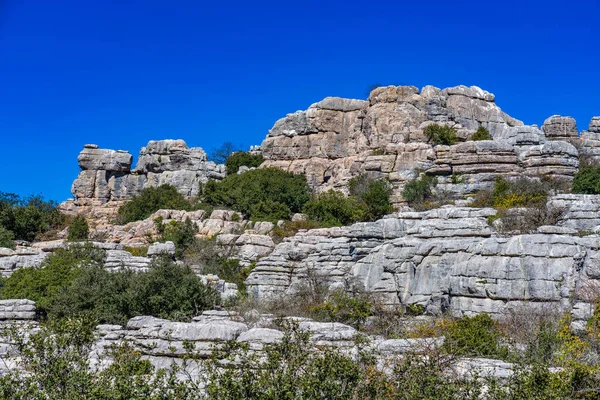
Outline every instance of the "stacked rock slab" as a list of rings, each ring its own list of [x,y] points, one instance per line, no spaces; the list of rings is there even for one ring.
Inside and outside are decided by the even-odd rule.
[[[81,213],[96,217],[113,216],[122,202],[136,195],[144,188],[167,184],[173,185],[186,197],[197,196],[200,184],[210,179],[222,179],[225,174],[224,165],[218,165],[207,160],[207,154],[200,148],[188,148],[184,140],[162,140],[160,141],[150,141],[140,152],[137,166],[131,171],[132,157],[128,152],[102,149],[95,145],[85,145],[78,158],[79,165],[82,170],[72,186],[72,192],[74,199],[61,205],[62,212]]]
[[[582,150],[584,154],[593,158],[597,161],[600,161],[600,115],[592,118],[588,127],[587,131],[581,131]]]
[[[355,285],[377,296],[383,304],[396,305],[421,304],[430,312],[449,311],[455,315],[471,315],[484,312],[500,317],[513,310],[546,307],[559,311],[571,311],[578,323],[589,317],[594,302],[600,294],[600,274],[597,267],[600,256],[600,239],[598,235],[579,237],[577,229],[570,228],[564,219],[561,223],[566,226],[541,227],[536,234],[502,237],[492,231],[486,219],[496,211],[492,209],[444,207],[426,212],[402,212],[372,223],[361,223],[346,227],[304,231],[280,243],[269,256],[260,259],[247,280],[248,290],[253,296],[264,299],[300,293],[304,288],[319,284],[330,290],[353,290]],[[566,208],[566,215],[577,212],[587,200],[583,195],[579,199],[558,196],[549,200]],[[585,227],[595,222],[587,218]],[[600,222],[596,211],[596,223]]]
[[[405,182],[414,179],[422,172],[432,175],[437,175],[442,189],[458,195],[465,195],[490,186],[494,176],[543,175],[555,175],[569,179],[576,173],[578,166],[578,153],[574,146],[562,141],[577,139],[577,129],[573,118],[556,116],[548,118],[541,130],[534,126],[528,126],[504,113],[495,103],[494,95],[477,87],[460,86],[441,90],[428,85],[421,90],[411,86],[389,86],[373,89],[367,101],[329,97],[312,105],[305,111],[298,111],[277,121],[262,144],[263,157],[267,160],[261,167],[277,167],[306,174],[312,187],[320,191],[332,188],[346,191],[348,180],[364,172],[376,178],[389,178],[393,187],[393,201],[397,206],[403,202],[400,193]],[[451,146],[435,146],[429,143],[423,132],[426,127],[433,123],[448,125],[456,128],[460,140],[466,142]],[[467,140],[480,127],[488,128],[494,141],[474,142]]]

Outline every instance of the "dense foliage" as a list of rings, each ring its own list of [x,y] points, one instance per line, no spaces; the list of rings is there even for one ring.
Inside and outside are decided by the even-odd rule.
[[[178,192],[176,187],[171,185],[166,184],[155,187],[149,187],[142,190],[139,195],[135,196],[129,201],[119,208],[118,214],[120,223],[125,223],[145,219],[158,210],[163,209],[190,210],[192,206],[190,202],[184,198],[182,194]]]
[[[490,133],[488,129],[482,126],[480,126],[477,130],[469,139],[469,140],[476,141],[489,140],[493,140],[493,138]]]
[[[85,217],[77,215],[79,216],[74,217],[71,222],[68,229],[68,241],[77,241],[84,240],[88,239],[89,231],[89,226]]]
[[[431,199],[433,195],[433,189],[437,184],[437,179],[428,175],[424,175],[419,178],[415,180],[407,182],[404,187],[402,191],[402,196],[408,203],[412,205],[425,202]]]
[[[186,250],[194,243],[195,235],[198,231],[198,226],[188,218],[183,222],[173,220],[164,225],[162,217],[159,217],[154,220],[155,225],[160,236],[159,242],[171,241],[175,244],[176,250],[175,254],[176,258],[181,258]]]
[[[0,225],[0,247],[8,248],[13,249],[15,248],[14,240],[14,236],[13,232]]]
[[[429,142],[439,145],[451,145],[457,143],[459,140],[456,134],[456,129],[445,125],[431,124],[424,129],[424,133],[427,137]]]
[[[214,290],[204,284],[188,267],[180,266],[165,258],[154,259],[147,272],[135,272],[128,270],[110,272],[103,268],[104,251],[87,244],[83,246],[72,246],[67,250],[57,250],[43,262],[41,268],[23,268],[16,271],[5,281],[2,290],[2,299],[26,298],[36,301],[38,310],[51,319],[84,315],[93,317],[100,323],[114,323],[123,324],[130,318],[137,315],[148,315],[181,320],[186,320],[219,303],[219,296]]]
[[[249,171],[243,174],[228,175],[225,179],[219,182],[209,181],[204,186],[204,201],[215,206],[223,206],[231,208],[242,213],[253,220],[267,220],[276,221],[280,219],[288,219],[291,213],[301,212],[303,206],[310,199],[310,192],[304,175],[287,172],[277,168],[263,168]]]
[[[365,219],[367,212],[366,206],[355,198],[347,196],[340,192],[332,189],[319,194],[305,204],[303,211],[310,219],[318,221],[327,226],[340,226],[352,224],[357,221],[361,221]]]
[[[390,199],[392,192],[389,182],[384,179],[373,179],[364,173],[353,178],[349,182],[349,187],[350,195],[364,204],[366,208],[365,220],[374,221],[381,218],[385,215],[391,213],[393,210]]]
[[[22,240],[33,241],[37,236],[61,225],[64,221],[64,217],[58,212],[56,203],[52,201],[46,201],[41,195],[25,197],[24,198],[12,193],[0,192],[0,228],[4,228],[1,232],[6,230],[11,232],[15,240]],[[2,241],[6,244],[8,235],[5,233]]]
[[[593,194],[600,194],[600,166],[592,164],[583,164],[573,178],[572,193]]]
[[[255,168],[260,166],[264,161],[264,157],[260,154],[252,154],[249,152],[243,152],[239,151],[233,153],[227,157],[225,163],[227,174],[236,174],[241,166],[245,166],[251,168]]]

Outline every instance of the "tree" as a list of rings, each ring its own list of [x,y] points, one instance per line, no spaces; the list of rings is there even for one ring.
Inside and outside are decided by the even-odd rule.
[[[68,229],[68,241],[76,241],[87,240],[89,233],[89,227],[85,217],[77,215],[71,222]]]
[[[217,148],[213,148],[209,157],[209,161],[210,160],[218,164],[224,164],[230,155],[235,152],[240,151],[240,146],[235,145],[231,142],[224,142],[221,146]]]

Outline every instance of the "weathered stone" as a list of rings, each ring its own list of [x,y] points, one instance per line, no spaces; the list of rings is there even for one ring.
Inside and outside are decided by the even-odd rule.
[[[548,139],[553,140],[559,140],[578,139],[578,132],[575,119],[571,117],[565,117],[557,115],[553,115],[543,122],[542,129]]]

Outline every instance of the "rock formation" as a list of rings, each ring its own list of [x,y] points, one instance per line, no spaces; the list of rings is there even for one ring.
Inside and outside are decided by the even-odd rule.
[[[549,203],[562,206],[567,211],[558,226],[539,227],[536,234],[502,237],[493,231],[487,221],[487,217],[496,213],[493,209],[462,208],[448,206],[424,212],[400,212],[375,222],[355,224],[351,226],[305,231],[280,243],[269,256],[261,259],[247,280],[248,291],[257,298],[267,299],[282,295],[293,295],[308,287],[321,284],[327,289],[353,290],[357,288],[376,294],[383,304],[405,306],[419,304],[432,313],[448,311],[455,315],[471,315],[484,312],[499,316],[511,310],[543,306],[572,312],[577,328],[590,316],[594,302],[600,294],[600,274],[597,270],[600,242],[599,235],[578,236],[581,229],[596,230],[600,223],[596,196],[582,195],[561,195],[550,199]],[[587,215],[579,210],[588,210]]]
[[[263,155],[266,160],[262,167],[272,166],[307,174],[310,185],[320,191],[334,188],[345,191],[348,180],[362,172],[390,179],[394,189],[394,203],[399,206],[403,201],[400,192],[405,182],[416,178],[420,172],[438,176],[440,188],[459,197],[489,187],[496,175],[516,176],[522,174],[531,176],[550,175],[570,179],[578,169],[578,150],[567,141],[579,142],[575,120],[570,117],[552,116],[546,120],[541,130],[534,126],[528,126],[504,113],[495,103],[494,95],[479,88],[460,86],[441,90],[428,85],[421,90],[411,86],[389,86],[373,89],[367,101],[329,97],[312,105],[305,111],[298,111],[277,121],[262,144]],[[429,143],[423,132],[424,128],[433,123],[449,125],[455,128],[462,143],[451,146],[436,146]],[[472,142],[467,139],[481,126],[487,128],[493,137],[493,141]],[[600,125],[592,122],[590,132]],[[593,135],[587,140],[596,140]]]
[[[123,201],[137,194],[144,188],[167,184],[173,185],[186,197],[197,196],[200,183],[204,183],[209,179],[222,179],[225,175],[225,166],[208,161],[206,153],[200,148],[188,148],[184,140],[162,140],[160,141],[150,141],[147,146],[141,149],[137,165],[131,171],[132,157],[128,152],[100,149],[94,144],[85,145],[78,158],[79,165],[82,170],[72,186],[73,200],[61,204],[62,212],[86,214],[96,217],[104,216],[113,217]]]

